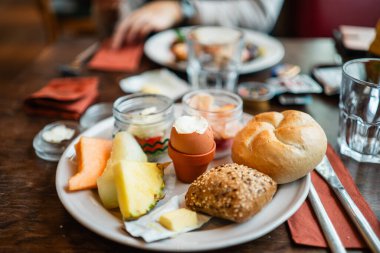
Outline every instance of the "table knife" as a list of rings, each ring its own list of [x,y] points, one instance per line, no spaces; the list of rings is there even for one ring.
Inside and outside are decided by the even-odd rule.
[[[325,155],[322,162],[317,166],[315,170],[325,179],[333,190],[358,229],[366,242],[369,246],[372,251],[379,253],[380,251],[380,243],[379,239],[364,216],[351,198],[338,178],[335,173],[327,157]]]
[[[76,56],[74,60],[69,64],[65,65],[61,65],[59,66],[59,70],[62,76],[79,76],[82,65],[96,52],[99,47],[99,42],[95,42],[88,47]]]
[[[313,185],[314,184],[311,184],[309,193],[308,197],[310,202],[317,217],[322,230],[330,248],[333,253],[342,253],[346,252],[346,250],[343,245],[331,221],[328,216],[318,195]]]

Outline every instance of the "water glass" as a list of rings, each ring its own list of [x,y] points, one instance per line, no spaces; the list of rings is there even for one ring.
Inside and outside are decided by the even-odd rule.
[[[380,163],[380,71],[380,59],[374,59],[368,58],[366,59],[358,59],[350,61],[344,64],[343,69],[342,83],[340,93],[340,101],[339,105],[340,111],[340,127],[338,141],[340,145],[340,152],[345,155],[350,157],[360,162]]]
[[[243,47],[243,33],[241,30],[227,27],[208,26],[192,27],[187,36],[188,52],[188,58],[187,73],[193,89],[203,89],[208,88],[225,89],[230,91],[234,91],[238,76],[239,67],[241,62],[241,54]]]

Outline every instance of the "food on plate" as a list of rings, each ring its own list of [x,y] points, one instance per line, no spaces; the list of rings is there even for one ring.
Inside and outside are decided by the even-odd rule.
[[[208,164],[213,160],[216,146],[213,138],[213,134],[206,119],[198,116],[182,116],[176,119],[172,128],[169,143],[168,153],[173,162],[177,178],[184,183],[190,183],[207,169]]]
[[[234,163],[217,166],[211,169],[196,179],[190,186],[185,196],[186,205],[189,209],[236,222],[242,222],[247,220],[260,211],[267,203],[271,201],[277,189],[277,185],[275,181],[268,176],[252,168]]]
[[[101,200],[103,204],[106,208],[114,208],[118,207],[117,193],[115,184],[114,180],[114,176],[113,165],[122,160],[131,161],[147,162],[147,157],[133,136],[127,132],[123,131],[116,134],[113,140],[112,149],[110,157],[107,163],[106,168],[101,176],[97,179],[98,192]]]
[[[100,139],[96,138],[85,137],[81,137],[79,141],[75,146],[78,172],[73,176],[69,179],[68,186],[69,191],[74,191],[79,190],[96,188],[97,186],[96,182],[99,177],[103,172],[106,166],[107,161],[110,156],[112,144],[111,140]]]
[[[182,116],[177,119],[174,124],[171,131],[170,140],[171,146],[178,151],[184,153],[193,155],[197,155],[209,152],[214,145],[213,133],[206,119],[202,117],[194,116]]]
[[[183,101],[185,105],[185,113],[192,115],[199,115],[207,119],[212,129],[216,146],[217,157],[221,157],[230,153],[230,151],[233,139],[237,132],[243,127],[242,120],[242,103],[241,98],[232,93],[224,92],[216,92],[209,90],[212,92],[202,91],[197,92],[192,95],[185,96]]]
[[[289,183],[298,179],[304,176],[319,164],[326,152],[327,146],[327,139],[323,130],[317,122],[309,115],[299,111],[289,110],[281,113],[277,112],[268,112],[256,115],[235,137],[232,148],[232,160],[237,163],[246,165],[256,169],[268,175],[272,178],[279,184]]]
[[[176,39],[172,42],[170,46],[170,50],[173,54],[176,62],[186,61],[188,57],[188,48],[186,42],[186,38],[184,34],[183,34],[181,30],[177,29],[176,32]],[[259,57],[263,54],[263,49],[261,48],[257,45],[251,42],[244,42],[244,47],[242,51],[241,59],[242,63],[251,61]]]
[[[144,93],[153,94],[162,94],[161,90],[157,87],[156,86],[158,85],[152,84],[145,84],[141,87],[140,92]]]
[[[117,196],[120,210],[124,220],[133,220],[138,218],[147,213],[154,208],[158,201],[163,198],[164,180],[163,178],[164,174],[164,169],[168,164],[163,164],[140,162],[122,160],[113,165],[114,180],[117,191]]]
[[[187,228],[194,227],[198,225],[197,213],[188,209],[184,208],[180,208],[161,215],[158,220],[161,225],[170,230],[178,232],[183,230]]]

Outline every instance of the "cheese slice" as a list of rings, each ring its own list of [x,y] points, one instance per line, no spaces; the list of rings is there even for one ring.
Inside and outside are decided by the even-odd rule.
[[[166,228],[170,230],[175,231],[177,232],[189,227],[194,227],[196,226],[198,222],[197,217],[197,213],[193,211],[183,208],[181,208],[164,214],[160,216],[159,221],[160,224]]]

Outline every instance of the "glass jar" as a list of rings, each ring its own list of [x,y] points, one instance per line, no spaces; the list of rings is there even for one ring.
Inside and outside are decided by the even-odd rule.
[[[184,108],[184,115],[192,115],[201,116],[207,119],[213,131],[216,148],[215,158],[219,158],[230,155],[233,139],[237,133],[243,126],[243,120],[242,99],[235,94],[227,91],[215,89],[206,89],[200,90],[193,91],[185,95],[182,101]]]
[[[114,102],[113,109],[113,115],[115,120],[114,129],[114,134],[121,131],[127,131],[134,136],[148,157],[149,161],[156,161],[167,152],[170,130],[174,120],[174,109],[173,100],[163,95],[151,94],[134,94],[121,97]]]

